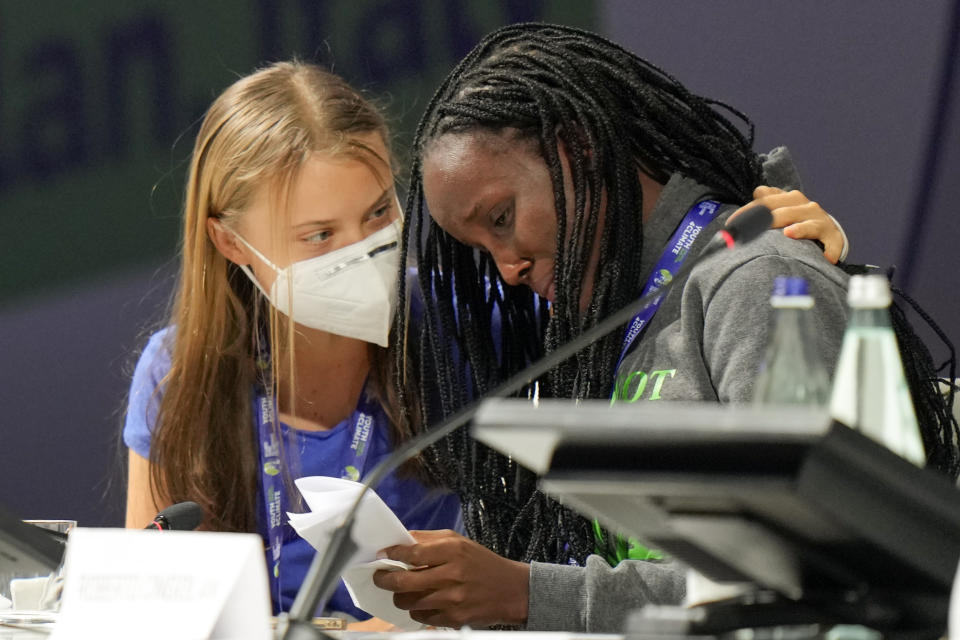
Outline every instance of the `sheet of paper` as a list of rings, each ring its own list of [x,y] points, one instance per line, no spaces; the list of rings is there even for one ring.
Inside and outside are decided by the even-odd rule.
[[[416,542],[394,513],[373,491],[368,491],[364,497],[353,524],[352,537],[358,548],[350,559],[342,576],[355,605],[363,610],[404,630],[418,630],[424,626],[410,618],[409,613],[394,606],[391,593],[378,588],[372,582],[373,573],[380,567],[401,570],[409,568],[402,563],[377,559],[377,552],[386,547]],[[358,497],[363,485],[346,479],[318,476],[297,479],[295,483],[310,509],[309,513],[300,514],[288,513],[292,527],[320,553],[325,553],[333,531],[341,522]]]
[[[61,607],[53,638],[97,637],[104,640],[137,638],[142,640],[247,638],[261,640],[270,640],[270,605],[262,539],[254,534],[77,528],[70,532],[64,568],[64,588]]]
[[[365,610],[371,612],[376,610],[381,612],[385,615],[374,614],[404,630],[418,630],[424,626],[412,620],[406,611],[397,609],[393,604],[393,593],[377,587],[373,582],[373,573],[378,570],[409,570],[412,566],[399,561],[384,558],[370,562],[353,565],[345,570],[343,574],[343,580],[354,602]]]

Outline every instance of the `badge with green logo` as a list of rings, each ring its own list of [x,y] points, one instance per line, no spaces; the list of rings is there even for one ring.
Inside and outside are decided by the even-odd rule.
[[[278,475],[280,471],[278,463],[274,461],[266,461],[263,466],[264,473],[270,476],[274,476]]]
[[[614,567],[624,560],[664,560],[665,556],[661,551],[647,547],[634,538],[615,534],[611,536],[606,535],[599,522],[594,519],[593,526],[595,541],[595,553],[605,558],[610,565]]]

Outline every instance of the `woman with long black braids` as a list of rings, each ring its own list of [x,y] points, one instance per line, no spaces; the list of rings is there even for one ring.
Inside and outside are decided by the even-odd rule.
[[[702,248],[702,242],[740,206],[755,198],[768,205],[788,236],[799,238],[824,235],[822,210],[796,190],[800,183],[784,148],[761,156],[752,150],[752,127],[745,117],[727,106],[693,95],[672,77],[613,43],[578,29],[545,25],[515,25],[491,33],[452,71],[429,105],[417,131],[407,206],[405,250],[418,264],[418,283],[424,303],[422,330],[408,335],[402,320],[396,328],[409,347],[396,362],[398,372],[431,384],[409,384],[400,394],[418,395],[420,411],[406,418],[422,429],[489,390],[498,382],[638,297],[665,256],[674,263]],[[377,585],[396,592],[395,602],[426,623],[444,625],[526,624],[529,629],[618,630],[626,610],[647,602],[677,602],[684,593],[683,574],[671,563],[637,562],[647,551],[623,544],[537,491],[535,475],[474,442],[462,431],[426,453],[427,463],[461,497],[469,540],[450,532],[417,532],[418,545],[387,549],[388,556],[422,567],[417,571],[376,574]],[[766,339],[770,288],[775,275],[801,275],[808,279],[822,322],[817,349],[830,354],[838,349],[845,321],[843,272],[826,261],[815,243],[789,241],[782,233],[768,232],[747,249],[711,258],[694,269],[687,283],[672,290],[638,339],[625,342],[623,334],[610,335],[536,382],[527,393],[543,397],[612,398],[618,402],[665,399],[736,401],[748,398]],[[716,106],[749,126],[746,136]],[[597,550],[614,563],[626,558],[613,570]],[[403,289],[400,304],[412,294]]]

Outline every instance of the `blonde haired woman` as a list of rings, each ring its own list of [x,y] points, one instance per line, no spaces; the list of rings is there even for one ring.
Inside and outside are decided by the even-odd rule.
[[[162,507],[189,499],[204,507],[204,528],[223,531],[259,531],[264,538],[275,609],[289,609],[313,552],[284,521],[286,510],[299,510],[291,478],[313,474],[359,479],[400,440],[388,374],[388,336],[394,307],[400,224],[384,121],[376,109],[338,77],[303,63],[278,63],[237,81],[218,97],[204,118],[193,153],[186,196],[180,281],[169,326],[153,335],[141,356],[133,378],[123,437],[130,451],[126,526],[143,528]],[[452,494],[431,490],[410,473],[392,476],[379,486],[378,492],[409,529],[458,528],[459,502]],[[342,585],[328,607],[361,619],[368,616],[353,606]]]

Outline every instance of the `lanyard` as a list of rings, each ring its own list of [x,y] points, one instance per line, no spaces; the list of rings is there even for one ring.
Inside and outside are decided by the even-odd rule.
[[[280,473],[281,469],[280,449],[275,426],[275,406],[273,397],[265,393],[256,393],[254,399],[254,419],[257,427],[262,479],[261,483],[266,513],[264,528],[267,534],[268,571],[272,596],[276,608],[281,604],[280,594],[279,567],[283,528],[282,527],[281,509],[283,490],[283,481]]]
[[[253,415],[257,430],[261,468],[261,485],[265,508],[264,528],[268,544],[267,553],[270,590],[276,608],[281,607],[280,559],[284,535],[284,527],[281,513],[285,486],[281,472],[282,465],[279,443],[277,439],[275,400],[271,394],[267,393],[266,386],[261,384],[254,395]],[[350,448],[353,456],[344,456],[351,461],[341,471],[341,477],[357,481],[362,477],[370,448],[370,438],[375,422],[382,413],[382,409],[364,389],[357,407],[351,415],[350,420],[354,427]],[[258,363],[263,371],[266,360],[260,357]]]
[[[662,285],[669,282],[675,277],[689,253],[690,248],[703,229],[715,219],[720,209],[720,203],[712,200],[706,200],[697,203],[691,207],[671,237],[658,261],[655,265],[640,297],[645,296],[660,289]],[[617,363],[615,371],[619,369],[626,355],[661,306],[664,296],[660,295],[635,315],[625,331],[622,350]]]

